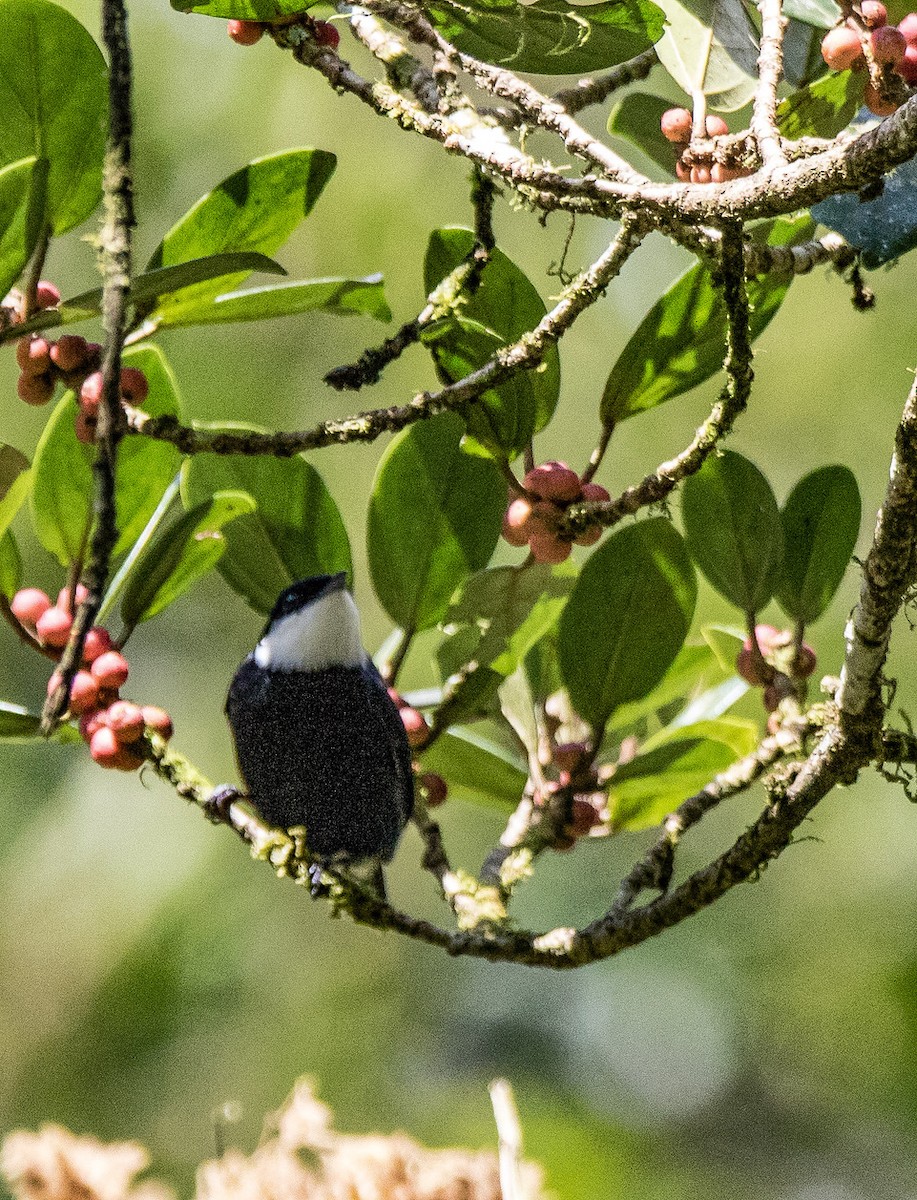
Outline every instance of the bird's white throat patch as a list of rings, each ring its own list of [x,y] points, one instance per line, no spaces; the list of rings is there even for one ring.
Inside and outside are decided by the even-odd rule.
[[[332,666],[353,667],[361,666],[367,661],[361,638],[359,614],[352,596],[346,589],[320,597],[299,611],[288,614],[274,623],[254,649],[255,663],[261,668],[285,671],[318,671]]]

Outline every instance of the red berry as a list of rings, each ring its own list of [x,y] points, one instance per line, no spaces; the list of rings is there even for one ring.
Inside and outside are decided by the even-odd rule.
[[[69,638],[73,622],[71,614],[60,607],[50,607],[38,619],[36,623],[36,633],[40,641],[45,645],[58,648],[65,646]]]
[[[766,711],[772,713],[778,708],[780,701],[780,692],[775,686],[770,685],[764,688],[763,695],[763,701]]]
[[[909,13],[898,23],[898,29],[902,33],[909,44],[917,43],[917,13]]]
[[[822,40],[821,51],[823,59],[829,68],[838,71],[848,69],[854,65],[864,55],[859,35],[856,31],[845,26],[838,26],[828,31]]]
[[[687,144],[691,138],[693,121],[691,112],[684,108],[672,108],[663,113],[660,124],[662,135],[671,142],[678,144]]]
[[[801,678],[808,678],[815,670],[817,663],[817,659],[814,650],[807,644],[803,643],[798,652],[794,664],[794,673]]]
[[[113,731],[104,726],[97,729],[90,738],[90,753],[93,759],[100,765],[104,767],[130,771],[137,769],[143,762],[142,758],[119,744]]]
[[[720,115],[712,114],[705,117],[705,129],[707,137],[711,137],[723,136],[729,133],[729,129],[725,120]]]
[[[139,706],[128,701],[118,700],[107,709],[106,724],[114,733],[119,744],[124,745],[135,742],[142,737],[145,725],[143,713]]]
[[[36,375],[32,376],[21,374],[17,383],[17,392],[20,398],[28,404],[35,406],[40,406],[49,402],[53,396],[55,384],[52,378],[48,375]]]
[[[903,33],[893,26],[884,25],[873,30],[871,37],[871,43],[874,57],[877,63],[896,66],[903,61],[907,47],[907,42]]]
[[[439,774],[428,772],[418,776],[418,781],[425,794],[425,800],[428,807],[436,807],[444,803],[448,794],[448,786],[446,782]]]
[[[46,375],[51,371],[50,346],[46,339],[38,336],[18,339],[16,350],[16,362],[25,376],[41,376]]]
[[[741,678],[753,686],[766,685],[773,676],[770,671],[765,679],[759,675],[759,665],[753,656],[750,639],[746,639],[736,661],[736,669]],[[755,627],[756,640],[763,656],[767,655],[780,642],[786,642],[788,634],[772,626],[762,624]]]
[[[530,535],[529,542],[530,550],[535,561],[541,563],[557,564],[566,560],[572,552],[572,543],[561,539],[548,530],[537,530]]]
[[[315,20],[313,24],[313,35],[316,42],[333,50],[336,49],[340,41],[340,34],[337,28],[332,24],[328,22]]]
[[[886,6],[879,0],[862,0],[860,10],[864,23],[871,30],[887,24],[888,15]]]
[[[896,73],[898,74],[912,87],[917,85],[917,42],[907,44],[903,59],[895,69]]]
[[[84,712],[80,717],[78,724],[80,735],[88,744],[97,730],[104,727],[106,723],[107,710]]]
[[[83,365],[86,358],[88,344],[83,337],[72,335],[65,335],[50,345],[50,357],[55,366],[63,372],[70,372]]]
[[[897,109],[898,105],[893,101],[883,98],[871,82],[866,85],[864,93],[864,103],[875,116],[886,117],[892,115]]]
[[[95,417],[102,397],[103,387],[103,377],[100,371],[90,373],[85,378],[80,389],[78,402],[82,413],[88,417]]]
[[[18,591],[14,596],[10,604],[10,608],[14,616],[24,625],[34,627],[39,619],[51,606],[51,601],[45,592],[36,588],[26,588]]]
[[[562,743],[555,746],[552,755],[553,762],[561,771],[573,772],[580,763],[587,751],[587,745],[583,742],[571,742],[569,743]]]
[[[114,643],[108,630],[103,627],[94,626],[89,630],[84,641],[83,654],[84,663],[91,664],[104,653],[114,649]]]
[[[711,170],[709,166],[698,165],[691,168],[690,178],[692,183],[699,184],[708,184],[712,181]]]
[[[582,484],[582,500],[588,502],[602,502],[610,500],[610,494],[603,486],[590,482]]]
[[[81,443],[88,444],[94,444],[97,425],[97,420],[94,418],[88,418],[82,413],[78,413],[75,422],[75,433],[77,438]]]
[[[523,481],[525,489],[546,500],[550,500],[565,503],[579,498],[581,491],[580,477],[565,463],[552,460],[539,465],[527,473]]]
[[[60,590],[57,600],[57,606],[70,614],[72,612],[71,601],[71,593],[70,588],[66,587]],[[78,606],[84,603],[88,597],[89,593],[85,585],[81,583],[77,583],[74,592],[74,596],[75,604]]]
[[[102,687],[117,689],[124,685],[128,677],[129,671],[129,663],[119,651],[109,651],[100,655],[91,665],[91,672]]]
[[[518,547],[526,545],[528,540],[528,535],[527,531],[532,513],[532,504],[524,498],[519,498],[511,502],[504,517],[502,532],[504,539],[511,545]]]
[[[429,727],[423,715],[415,709],[407,705],[400,710],[400,716],[406,732],[409,745],[413,748],[418,748],[423,746],[427,740],[429,733]]]
[[[59,290],[53,283],[41,279],[38,283],[36,291],[36,305],[41,310],[53,308],[59,305],[61,298],[61,294]]]
[[[173,735],[173,721],[167,712],[161,708],[154,706],[143,706],[141,710],[146,727],[167,741]]]
[[[725,183],[741,176],[741,169],[726,165],[719,162],[714,162],[710,169],[712,183]]]
[[[87,670],[80,670],[75,675],[70,689],[69,707],[72,712],[78,714],[88,713],[97,709],[100,689],[98,681]]]
[[[581,797],[575,797],[572,803],[570,828],[574,837],[586,836],[593,827],[599,820],[599,815],[593,803]]]
[[[602,537],[603,531],[602,526],[592,526],[587,530],[575,536],[574,541],[576,545],[587,546],[591,546],[597,543]]]
[[[675,173],[677,178],[683,182],[690,182],[690,175],[691,169],[679,159],[675,165]]]
[[[264,27],[260,22],[234,19],[228,21],[227,28],[228,37],[236,43],[243,46],[251,46],[257,43],[263,35]]]
[[[120,389],[122,397],[132,405],[140,405],[147,398],[149,391],[149,386],[146,376],[140,369],[129,367],[123,367],[120,374]]]

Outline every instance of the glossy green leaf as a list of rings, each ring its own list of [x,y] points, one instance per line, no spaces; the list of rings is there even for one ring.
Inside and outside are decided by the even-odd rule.
[[[311,210],[334,171],[336,159],[332,153],[307,148],[290,150],[253,161],[221,182],[214,190],[203,197],[166,235],[148,264],[148,269],[170,266],[217,253],[253,251],[272,256]],[[145,315],[150,321],[160,325],[187,324],[195,320],[194,314],[211,306],[216,297],[237,288],[250,272],[242,271],[219,280],[195,284],[161,299],[158,305]]]
[[[21,587],[23,576],[21,558],[16,541],[11,531],[7,530],[0,538],[0,594],[10,600]]]
[[[522,4],[507,0],[477,0],[473,5],[451,0],[433,0],[423,8],[440,32],[461,51],[495,64],[507,66],[516,71],[549,74],[582,74],[606,68],[627,60],[646,49],[663,34],[663,12],[648,0],[623,0],[585,5],[573,5],[560,0],[543,0]]]
[[[226,551],[217,565],[226,582],[258,612],[269,614],[279,594],[292,583],[316,574],[353,573],[348,535],[338,509],[317,470],[300,455],[287,459],[261,456],[203,454],[187,459],[182,470],[182,498],[188,507],[205,503],[214,493],[230,490],[246,492],[256,502],[256,511],[239,517],[225,531]],[[234,422],[206,428],[239,431],[256,428]]]
[[[683,394],[711,377],[721,368],[725,353],[726,311],[707,269],[698,263],[670,287],[644,318],[615,364],[606,383],[601,403],[602,422],[613,424]],[[761,334],[777,312],[793,279],[771,273],[760,279],[748,280],[747,291],[751,311],[750,328],[752,340]],[[810,238],[815,227],[808,216],[778,219],[765,229],[768,246],[795,245]]]
[[[0,0],[0,134],[0,166],[33,156],[49,161],[44,217],[39,223],[59,235],[79,223],[93,211],[101,195],[101,171],[105,140],[105,117],[107,109],[107,70],[101,52],[86,29],[66,10],[47,0]]]
[[[441,736],[430,748],[419,755],[423,770],[439,773],[450,785],[450,794],[453,798],[501,808],[512,807],[518,804],[526,785],[528,776],[527,769],[500,747],[465,729],[453,728]]]
[[[672,107],[672,102],[657,96],[640,92],[628,92],[613,108],[608,118],[607,129],[610,134],[625,139],[634,145],[669,176],[673,176],[678,149],[662,135],[660,122],[663,114]]]
[[[127,578],[121,605],[121,617],[128,630],[161,612],[218,563],[226,548],[223,527],[242,515],[252,513],[256,507],[253,499],[244,492],[220,491],[206,502],[193,508],[159,533],[140,556]]]
[[[290,316],[311,311],[320,311],[337,315],[368,315],[378,320],[390,321],[391,312],[386,302],[381,276],[377,275],[361,279],[327,279],[289,282],[241,290],[218,295],[209,306],[198,307],[184,317],[169,321],[170,325],[219,323],[257,320]]]
[[[77,408],[73,392],[68,392],[56,407],[43,432],[36,451],[30,500],[33,523],[40,541],[65,567],[80,555],[92,504],[94,447],[79,442],[74,434]],[[119,535],[114,552],[116,557],[127,551],[141,533],[169,483],[179,469],[182,458],[174,446],[152,439],[126,436],[119,445],[116,475],[116,507]],[[180,404],[175,381],[163,352],[157,346],[141,345],[125,350],[123,363],[144,370],[150,388],[143,409],[152,415],[180,416]]]
[[[841,21],[842,13],[840,7],[831,0],[784,0],[783,9],[784,15],[788,17],[823,30],[832,28]]]
[[[172,8],[185,13],[195,13],[219,18],[270,21],[283,16],[291,16],[302,12],[310,7],[310,0],[171,0]]]
[[[41,732],[41,718],[16,705],[0,702],[0,742],[25,742],[46,740]],[[75,743],[81,740],[77,729],[73,725],[63,724],[57,728],[51,736],[51,740],[60,743]]]
[[[669,24],[656,49],[663,66],[687,95],[703,91],[712,107],[726,111],[733,111],[745,105],[753,96],[757,78],[758,37],[756,28],[741,0],[659,0]]]
[[[25,500],[31,487],[32,475],[28,459],[19,450],[0,442],[0,534],[6,531]]]
[[[469,455],[459,448],[465,425],[455,414],[444,414],[412,425],[392,442],[378,466],[368,513],[368,555],[373,584],[386,613],[402,628],[420,630],[434,626],[445,615],[452,594],[467,575],[487,565],[499,537],[506,500],[506,486],[494,462]]]
[[[36,161],[34,156],[11,164],[0,169],[0,297],[5,296],[21,274],[32,253],[38,232],[35,221],[30,219],[33,178]]]
[[[758,723],[750,719],[719,716],[715,718],[685,722],[679,718],[644,742],[641,751],[649,751],[674,742],[696,737],[717,741],[729,747],[737,759],[752,753],[760,741],[760,731]]]
[[[616,770],[608,795],[612,831],[637,830],[660,824],[679,804],[702,789],[718,774],[729,767],[738,757],[730,745],[722,741],[690,736],[671,740],[639,755]]]
[[[758,468],[746,458],[731,450],[707,459],[700,471],[686,480],[681,490],[682,512],[687,542],[692,558],[713,587],[744,614],[760,612],[772,597],[780,579],[783,559],[783,534],[779,509],[770,484]]]
[[[450,382],[464,377],[493,357],[501,345],[512,343],[540,322],[547,312],[539,293],[521,270],[499,250],[494,249],[475,294],[462,300],[458,315],[438,323],[424,338],[443,379]],[[486,393],[464,411],[468,433],[493,454],[514,458],[527,446],[533,434],[544,428],[552,416],[558,400],[560,383],[559,357],[555,346],[547,352],[540,369],[522,373]],[[430,236],[424,267],[425,289],[429,295],[473,250],[474,234],[460,227],[435,230]]]
[[[791,492],[781,513],[784,541],[783,571],[777,590],[777,599],[786,614],[797,623],[810,624],[824,613],[837,591],[852,556],[859,531],[861,512],[860,495],[854,474],[846,466],[834,465],[821,468],[804,477]]]
[[[810,85],[795,92],[779,104],[777,111],[777,123],[782,134],[788,138],[814,137],[833,138],[851,122],[862,105],[866,79],[865,72],[848,71],[831,72]]]
[[[656,518],[633,525],[608,538],[585,564],[560,620],[558,639],[559,666],[575,710],[597,730],[601,730],[618,707],[646,696],[658,684],[675,660],[688,632],[696,599],[696,579],[681,536],[666,519]]]
[[[619,706],[608,723],[609,733],[626,729],[642,719],[679,700],[691,697],[723,679],[727,674],[714,652],[708,645],[689,645],[682,647],[674,661],[658,684],[644,698]]]
[[[744,631],[738,627],[715,624],[703,626],[701,630],[702,635],[725,671],[734,671],[738,655],[743,646],[746,635]]]

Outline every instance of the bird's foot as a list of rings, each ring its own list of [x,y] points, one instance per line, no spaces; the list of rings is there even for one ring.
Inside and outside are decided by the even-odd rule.
[[[217,824],[221,823],[230,824],[229,808],[237,800],[242,798],[242,793],[232,785],[223,784],[216,786],[205,799],[202,807],[208,819]]]

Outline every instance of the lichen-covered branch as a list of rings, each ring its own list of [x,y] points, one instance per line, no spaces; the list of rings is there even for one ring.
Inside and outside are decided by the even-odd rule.
[[[597,77],[580,79],[575,86],[557,91],[552,98],[571,115],[585,108],[602,102],[615,91],[634,82],[647,78],[659,60],[653,47]]]
[[[782,12],[782,0],[759,0],[758,8],[761,14],[762,26],[758,64],[758,82],[756,90],[750,127],[763,163],[767,167],[784,162],[785,157],[776,120],[777,90],[782,75],[783,47],[784,34],[788,23]]]

